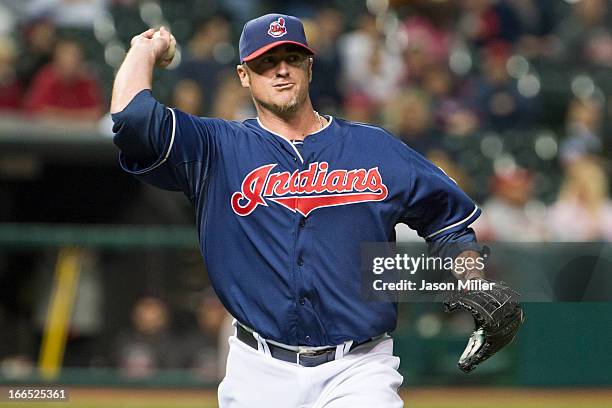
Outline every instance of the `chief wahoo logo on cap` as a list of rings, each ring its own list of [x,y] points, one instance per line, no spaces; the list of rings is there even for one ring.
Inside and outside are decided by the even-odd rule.
[[[285,26],[285,22],[284,18],[280,17],[277,20],[272,22],[269,27],[268,34],[275,38],[278,38],[284,36],[287,32],[287,30]]]

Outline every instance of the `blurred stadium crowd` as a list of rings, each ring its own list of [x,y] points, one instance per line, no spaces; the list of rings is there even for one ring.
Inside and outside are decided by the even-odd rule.
[[[303,17],[310,45],[316,50],[311,96],[318,112],[383,126],[445,170],[463,189],[480,203],[485,213],[475,226],[481,241],[612,241],[612,204],[609,193],[610,137],[612,130],[612,4],[607,0],[306,0],[173,0],[0,0],[0,114],[32,120],[59,120],[65,123],[90,122],[109,132],[108,105],[113,75],[126,53],[131,37],[151,27],[168,26],[178,39],[179,52],[170,69],[156,73],[154,91],[160,101],[192,114],[238,120],[256,116],[247,90],[241,88],[235,73],[238,37],[245,20],[269,11],[283,12]],[[194,362],[180,362],[185,356],[168,356],[166,306],[157,297],[140,298],[133,310],[133,328],[118,336],[115,352],[123,350],[130,357],[106,356],[104,362],[124,366],[131,376],[146,375],[151,364],[186,367]],[[194,334],[194,344],[212,344],[197,337],[221,331],[223,315],[201,320],[215,323]],[[153,359],[133,344],[147,344],[157,357]],[[398,231],[398,239],[411,240],[418,238],[405,230]],[[194,357],[193,347],[186,346],[181,350]],[[173,360],[163,364],[161,355]]]
[[[4,0],[0,10],[3,32],[0,41],[0,109],[40,117],[72,121],[99,120],[107,110],[113,72],[121,62],[132,36],[151,26],[167,25],[174,32],[182,48],[171,69],[157,75],[154,90],[160,100],[192,114],[238,120],[255,116],[247,91],[241,88],[235,74],[237,36],[244,21],[264,10],[280,10],[304,17],[309,41],[317,52],[311,96],[319,111],[353,120],[382,125],[444,169],[485,208],[485,216],[477,226],[482,239],[565,240],[607,240],[612,238],[612,208],[608,198],[607,153],[611,119],[610,98],[612,90],[612,8],[608,0],[464,0],[460,1],[380,0],[339,2],[307,1],[280,2],[236,0],[216,3],[210,0],[163,1],[107,0],[74,1],[40,0],[27,2]]]

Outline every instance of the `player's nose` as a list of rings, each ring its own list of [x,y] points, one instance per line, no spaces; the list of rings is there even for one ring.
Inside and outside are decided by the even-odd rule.
[[[284,59],[280,59],[282,60],[277,64],[276,69],[277,75],[282,76],[286,76],[289,74],[289,70],[290,66]]]

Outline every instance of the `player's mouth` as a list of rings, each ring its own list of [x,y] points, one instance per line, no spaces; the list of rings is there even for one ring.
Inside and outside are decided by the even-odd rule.
[[[279,90],[284,90],[292,88],[295,85],[292,83],[282,83],[274,85],[275,88]]]

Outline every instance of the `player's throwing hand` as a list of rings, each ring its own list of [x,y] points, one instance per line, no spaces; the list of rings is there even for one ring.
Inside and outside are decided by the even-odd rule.
[[[163,26],[157,31],[154,29],[150,29],[132,38],[131,43],[131,47],[148,47],[151,51],[151,55],[155,62],[155,66],[162,68],[166,68],[173,60],[176,50],[176,38]]]

